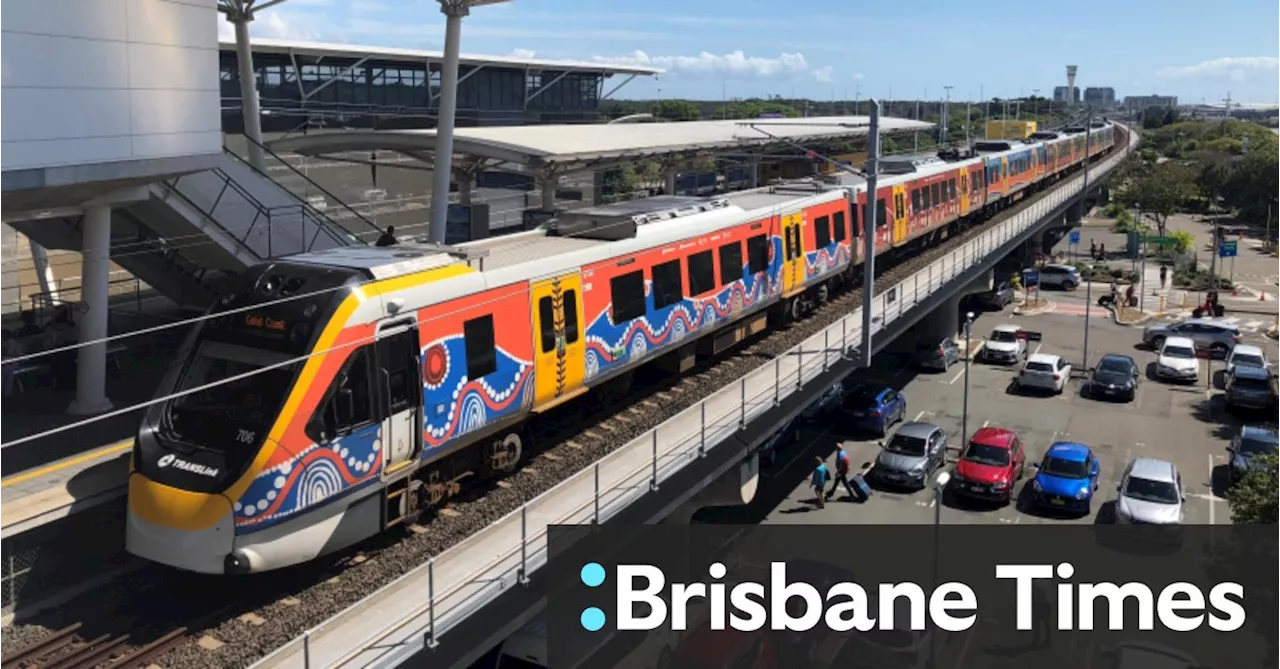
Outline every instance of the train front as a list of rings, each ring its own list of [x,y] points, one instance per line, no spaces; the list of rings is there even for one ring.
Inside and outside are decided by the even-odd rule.
[[[305,389],[298,379],[318,338],[357,277],[350,271],[297,264],[274,263],[253,268],[239,277],[233,291],[220,299],[183,345],[160,386],[156,397],[170,399],[149,406],[136,438],[129,475],[126,550],[139,557],[186,570],[205,573],[243,573],[255,570],[252,557],[239,549],[236,522],[240,498],[279,446],[278,436],[290,419],[287,409]]]

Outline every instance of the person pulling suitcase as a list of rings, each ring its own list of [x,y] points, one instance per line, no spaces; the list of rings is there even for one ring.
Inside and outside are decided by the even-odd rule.
[[[851,499],[857,499],[857,496],[848,478],[850,471],[850,462],[848,454],[842,446],[838,448],[836,455],[836,472],[832,480],[830,491],[826,493],[827,499],[831,499],[835,494],[839,486],[843,484]]]

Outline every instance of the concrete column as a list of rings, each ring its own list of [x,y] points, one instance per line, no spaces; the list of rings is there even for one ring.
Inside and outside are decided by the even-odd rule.
[[[549,211],[555,209],[556,192],[558,185],[558,177],[551,175],[546,177],[542,180],[541,197],[541,209]]]
[[[457,96],[461,25],[463,17],[467,15],[468,9],[465,3],[441,2],[441,10],[447,17],[441,85],[440,104],[438,109],[434,163],[434,175],[430,224],[430,241],[440,244],[445,242],[450,181],[452,174],[454,137]]]
[[[469,172],[465,172],[458,177],[459,193],[459,200],[460,204],[468,205],[471,204],[474,179],[474,175]]]
[[[1044,236],[1045,238],[1044,229],[1033,234],[1028,238],[1027,243],[1028,251],[1034,259],[1035,254],[1044,253]]]
[[[1069,227],[1079,227],[1082,222],[1084,207],[1083,200],[1077,200],[1068,207],[1065,213],[1066,221]]]
[[[244,126],[244,135],[252,141],[248,142],[249,163],[258,170],[266,172],[265,155],[260,145],[262,140],[259,103],[248,25],[253,16],[239,16],[232,20],[235,30],[239,79],[242,99],[242,111]]]
[[[761,185],[760,180],[760,170],[761,164],[760,156],[757,154],[752,156],[750,163],[751,181],[753,189]]]
[[[28,238],[29,245],[35,273],[40,286],[41,292],[56,302],[58,298],[58,292],[55,278],[48,263],[47,253],[44,247],[32,239]]]
[[[666,195],[674,195],[676,191],[676,184],[678,173],[678,171],[674,169],[669,169],[664,172],[664,190]]]
[[[92,415],[110,410],[112,406],[105,393],[107,343],[103,341],[108,335],[109,250],[111,227],[111,207],[107,205],[96,205],[86,209],[83,221],[83,235],[81,287],[82,300],[87,307],[78,316],[79,343],[98,342],[82,346],[78,349],[76,397],[67,411],[74,415]]]

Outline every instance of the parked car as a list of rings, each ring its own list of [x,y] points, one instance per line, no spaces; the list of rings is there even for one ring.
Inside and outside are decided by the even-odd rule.
[[[800,434],[795,421],[791,421],[771,435],[762,445],[760,449],[761,460],[766,464],[773,464],[776,459],[777,453],[799,442]]]
[[[1023,479],[1025,467],[1025,453],[1019,437],[1013,431],[995,427],[983,427],[976,432],[970,440],[956,465],[953,477],[947,486],[956,493],[963,496],[1008,503],[1012,499],[1017,481]]]
[[[1082,282],[1081,274],[1075,266],[1056,264],[1047,264],[1039,268],[1039,286],[1043,288],[1059,289],[1070,291],[1078,287]]]
[[[837,383],[828,388],[822,395],[803,410],[797,418],[801,421],[812,421],[839,409],[843,403],[845,391],[844,383]]]
[[[1014,291],[1012,285],[1009,281],[999,281],[992,290],[975,295],[974,300],[980,307],[993,310],[1000,310],[1014,301],[1015,297]]]
[[[904,422],[887,442],[881,442],[881,451],[875,461],[871,472],[877,481],[891,485],[919,489],[927,486],[930,475],[944,465],[947,448],[946,433],[938,426],[928,422]]]
[[[1230,377],[1237,366],[1245,365],[1265,368],[1269,368],[1271,363],[1262,348],[1254,345],[1238,344],[1232,348],[1226,360],[1226,377]]]
[[[1088,392],[1091,396],[1101,398],[1118,398],[1129,402],[1134,399],[1140,379],[1138,365],[1131,357],[1117,354],[1108,354],[1100,358],[1086,386]]]
[[[915,359],[917,366],[931,370],[945,371],[953,364],[959,361],[961,355],[959,346],[952,337],[946,337],[934,344],[923,343],[918,347]]]
[[[1230,481],[1233,485],[1251,469],[1259,468],[1261,464],[1257,457],[1270,453],[1275,453],[1280,445],[1280,434],[1274,429],[1265,427],[1245,425],[1241,427],[1239,431],[1233,439],[1227,450],[1230,455]]]
[[[1056,394],[1063,392],[1067,380],[1071,373],[1071,365],[1058,355],[1041,353],[1031,355],[1023,367],[1017,378],[1016,382],[1019,389],[1033,389],[1052,392]]]
[[[845,394],[844,408],[852,418],[854,427],[872,432],[882,437],[886,435],[889,427],[905,418],[906,408],[906,400],[905,395],[888,386],[863,383],[855,386]]]
[[[1158,349],[1155,367],[1155,373],[1156,377],[1163,380],[1184,381],[1194,381],[1198,379],[1200,363],[1196,355],[1194,342],[1190,339],[1185,337],[1172,337],[1162,341],[1162,346]]]
[[[1056,442],[1051,446],[1041,462],[1035,465],[1037,472],[1032,482],[1032,502],[1041,507],[1078,512],[1086,515],[1090,512],[1093,495],[1097,489],[1100,472],[1099,462],[1088,446],[1074,442]]]
[[[1154,350],[1159,350],[1167,339],[1175,337],[1191,339],[1197,349],[1210,351],[1215,357],[1225,358],[1240,339],[1239,329],[1233,325],[1209,319],[1191,319],[1170,325],[1152,325],[1144,329],[1142,341]]]
[[[1270,370],[1264,367],[1239,366],[1229,378],[1226,386],[1225,401],[1228,409],[1241,409],[1264,410],[1269,409],[1276,404],[1275,380]]]
[[[1012,364],[1023,360],[1027,353],[1027,340],[1018,336],[1022,329],[1018,324],[1002,324],[995,327],[984,346],[982,357],[987,362],[1003,364]]]
[[[1153,524],[1162,525],[1180,525],[1183,521],[1183,503],[1185,499],[1185,492],[1180,474],[1172,463],[1152,458],[1137,458],[1128,465],[1117,487],[1118,495],[1115,508],[1115,519],[1117,523]]]

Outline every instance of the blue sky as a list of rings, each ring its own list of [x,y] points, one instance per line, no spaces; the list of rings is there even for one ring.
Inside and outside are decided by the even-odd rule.
[[[1235,102],[1280,103],[1280,71],[1278,67],[1280,9],[1276,0],[1233,0],[1223,3],[1181,0],[1077,0],[1066,5],[992,0],[982,3],[929,0],[867,3],[860,0],[607,0],[515,0],[509,3],[476,8],[463,24],[463,53],[600,61],[647,65],[669,70],[656,80],[637,79],[618,92],[624,98],[675,97],[714,99],[776,94],[824,99],[860,96],[940,97],[943,85],[952,85],[951,98],[1010,97],[1065,84],[1065,64],[1078,64],[1077,86],[1113,86],[1119,95],[1170,93],[1187,102],[1219,101],[1229,93]],[[250,30],[255,36],[415,48],[440,49],[445,25],[435,0],[288,0],[260,15]],[[229,26],[221,21],[220,34],[229,35]],[[1132,26],[1125,34],[1113,26]]]

